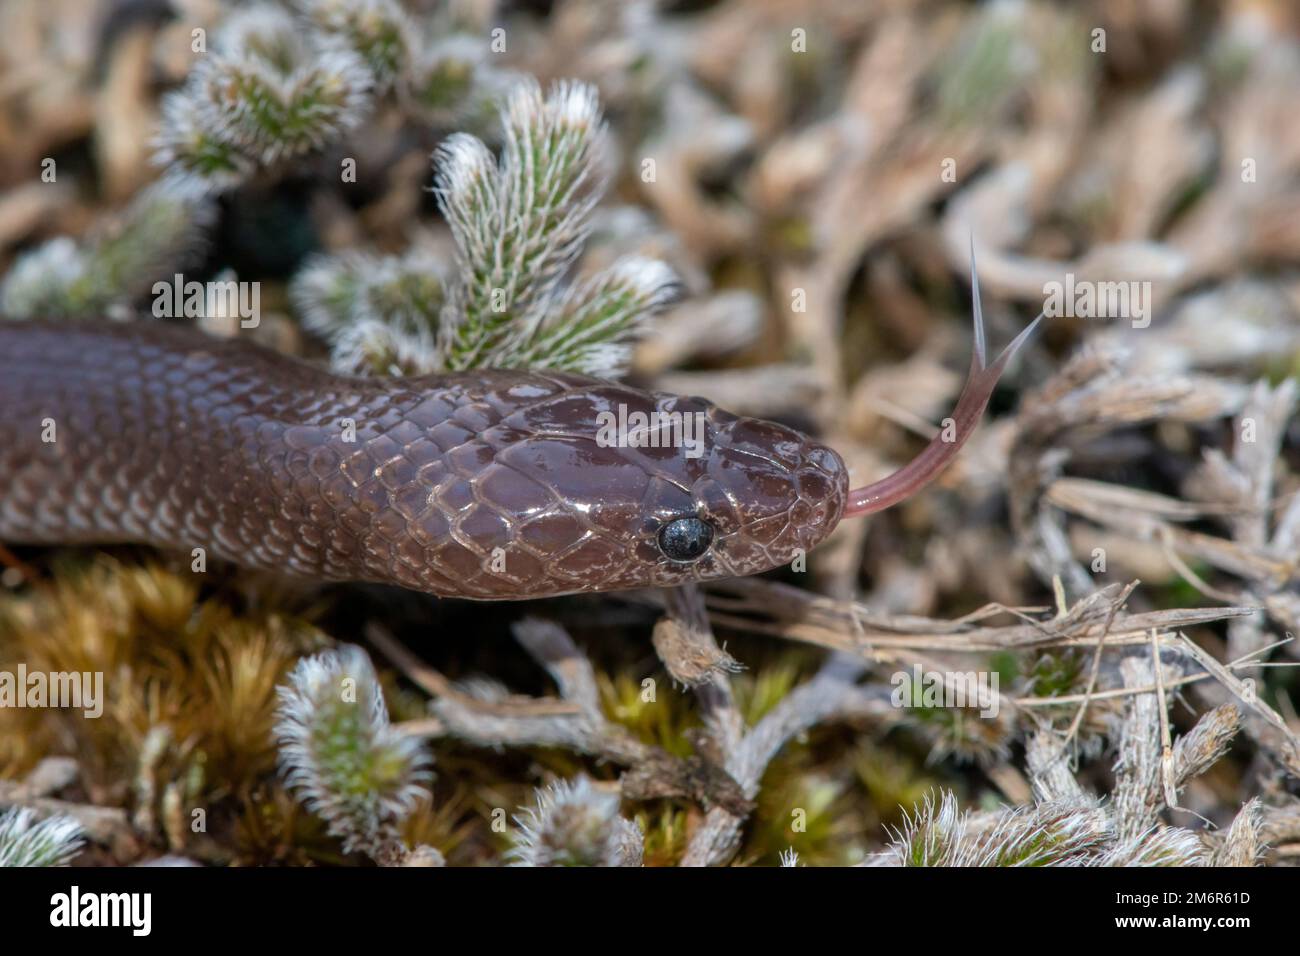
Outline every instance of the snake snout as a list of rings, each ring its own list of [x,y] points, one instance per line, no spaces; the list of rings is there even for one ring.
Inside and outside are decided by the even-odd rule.
[[[837,524],[844,507],[848,486],[847,469],[837,452],[785,426],[752,419],[736,419],[718,434],[718,446],[710,460],[708,480],[697,485],[697,493],[703,499],[705,515],[718,524],[722,533],[717,543],[719,574],[748,575],[794,562],[822,541]]]

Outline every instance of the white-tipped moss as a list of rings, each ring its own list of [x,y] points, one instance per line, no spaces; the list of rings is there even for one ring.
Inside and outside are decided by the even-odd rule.
[[[1202,839],[1196,832],[1177,827],[1156,826],[1144,832],[1130,837],[1121,836],[1107,851],[1088,861],[1088,865],[1112,867],[1170,867],[1203,866],[1208,865],[1209,857]]]
[[[48,867],[68,865],[83,846],[83,829],[77,821],[67,816],[52,816],[38,821],[32,809],[14,808],[0,815],[0,867]]]
[[[500,162],[479,138],[462,132],[448,137],[437,150],[435,192],[457,247],[455,275],[449,276],[427,253],[415,252],[399,257],[348,255],[316,258],[294,280],[291,293],[306,325],[331,341],[335,368],[354,373],[408,374],[481,367],[548,368],[616,378],[626,370],[633,342],[647,320],[673,299],[679,283],[664,262],[632,255],[564,290],[560,287],[587,237],[591,207],[599,196],[597,165],[602,127],[595,89],[582,84],[560,83],[546,95],[530,80],[513,91],[501,113],[505,144]]]
[[[445,299],[448,280],[441,263],[425,249],[413,249],[402,256],[379,256],[357,252],[314,257],[293,281],[291,295],[307,327],[331,339],[357,321],[380,320],[407,331],[433,332],[437,326],[439,310]]]
[[[1112,835],[1111,823],[1105,812],[1094,804],[1062,801],[1040,804],[1031,808],[1019,807],[1002,812],[992,828],[979,836],[975,846],[957,865],[988,867],[1062,865],[1082,863],[1105,846]]]
[[[1224,867],[1252,867],[1258,864],[1265,847],[1263,836],[1261,832],[1262,805],[1260,799],[1256,797],[1247,802],[1240,810],[1213,855],[1210,865]]]
[[[1093,855],[1106,850],[1113,831],[1104,811],[1089,803],[1049,802],[1030,808],[1007,808],[984,820],[961,811],[952,792],[942,791],[937,801],[932,793],[911,814],[907,814],[888,851],[894,866],[994,867],[1086,864]]]
[[[477,128],[480,123],[491,120],[501,95],[507,92],[513,78],[510,74],[491,69],[487,61],[487,48],[479,36],[462,35],[435,35],[416,49],[400,91],[406,108],[416,117],[444,127],[468,123]]]
[[[1044,729],[1032,736],[1027,745],[1029,772],[1038,804],[973,815],[961,812],[953,793],[929,794],[904,820],[886,852],[873,856],[872,865],[931,866],[1023,866],[1027,865],[1156,866],[1254,865],[1263,849],[1256,804],[1246,804],[1226,836],[1212,845],[1197,831],[1161,823],[1163,762],[1160,757],[1158,695],[1145,690],[1130,697],[1118,722],[1116,784],[1110,800],[1103,804],[1089,796],[1070,771],[1061,739]],[[1235,705],[1224,705],[1204,716],[1191,732],[1177,740],[1172,750],[1174,788],[1212,765],[1227,749],[1241,722]],[[1145,656],[1131,656],[1122,660],[1120,670],[1131,688],[1148,688],[1153,681],[1153,668]]]
[[[490,150],[476,137],[462,132],[447,137],[434,155],[436,170],[435,190],[444,215],[456,238],[464,258],[470,261],[487,259],[494,239],[491,228],[501,214],[497,206],[501,191],[496,161]]]
[[[383,695],[369,658],[359,647],[348,645],[300,661],[278,692],[280,700],[276,729],[281,767],[289,783],[306,805],[328,824],[330,834],[341,838],[345,852],[362,851],[379,860],[394,859],[400,825],[426,792],[430,759],[419,740],[396,732],[389,723]]]
[[[362,374],[402,376],[427,374],[440,371],[441,367],[433,335],[422,328],[404,328],[391,322],[370,318],[356,320],[333,337],[331,352],[331,364],[336,370],[349,374]]]
[[[359,54],[370,70],[378,92],[386,91],[397,79],[408,71],[417,42],[413,23],[403,8],[394,0],[299,0],[299,6],[312,23]]]
[[[234,9],[214,32],[211,51],[203,54],[181,88],[165,96],[155,158],[170,176],[218,192],[239,186],[261,168],[283,168],[284,162],[343,139],[370,115],[378,98],[390,97],[414,120],[442,125],[463,121],[478,125],[490,115],[509,75],[490,64],[481,38],[439,11],[411,15],[398,0],[296,0],[291,10],[268,2]]]
[[[85,257],[73,239],[60,237],[49,241],[19,256],[0,285],[0,315],[13,319],[26,319],[44,316],[61,317],[70,312],[69,291],[82,280],[86,271]]]
[[[949,791],[943,791],[937,803],[932,792],[926,795],[923,804],[917,807],[909,814],[904,812],[902,826],[896,831],[890,848],[900,866],[948,866],[962,851],[962,843],[966,834],[968,815],[961,812],[955,796]]]
[[[251,170],[310,152],[356,128],[369,112],[375,79],[364,57],[334,35],[311,29],[278,7],[262,4],[234,12],[216,33],[212,50],[199,61],[182,88],[166,96],[156,158],[176,177],[218,190],[238,184]]]
[[[640,257],[627,257],[576,288],[509,363],[521,367],[540,366],[606,377],[617,376],[624,371],[630,359],[633,340],[643,327],[642,319],[658,312],[675,297],[678,285],[675,275],[666,262]]]
[[[265,2],[234,8],[223,20],[216,34],[215,47],[222,56],[234,59],[256,60],[281,73],[290,73],[306,54],[308,41],[301,26],[289,12],[277,4]]]
[[[203,115],[196,109],[189,87],[164,97],[161,106],[161,121],[158,133],[154,140],[154,162],[165,169],[167,180],[218,193],[233,188],[243,182],[254,169],[256,163],[223,137],[223,132],[205,124]]]
[[[505,144],[499,166],[493,162],[485,146],[467,135],[453,137],[438,151],[435,192],[456,240],[462,282],[444,319],[443,350],[449,368],[465,368],[488,364],[484,359],[538,326],[550,307],[555,286],[580,251],[587,234],[590,211],[598,195],[596,163],[602,132],[595,90],[582,84],[557,83],[545,97],[534,80],[519,83],[501,112]]]
[[[1200,836],[1191,830],[1160,826],[1133,837],[1119,835],[1108,811],[1090,803],[1060,802],[1000,810],[986,821],[958,810],[955,796],[945,791],[937,805],[930,797],[908,817],[889,850],[895,866],[991,867],[1062,865],[1094,867],[1121,866],[1203,866],[1207,858]]]
[[[303,54],[303,62],[284,74],[264,61],[253,59],[208,59],[195,69],[198,106],[220,139],[265,166],[315,150],[359,125],[368,108],[371,77],[360,58],[347,48],[323,46]]]
[[[515,866],[640,866],[643,854],[643,836],[638,826],[619,814],[620,797],[616,793],[597,789],[586,776],[571,780],[563,780],[537,791],[534,805],[515,817],[517,828],[510,858]]]
[[[112,222],[80,243],[60,236],[19,257],[0,286],[0,308],[7,319],[94,317],[115,306],[123,307],[146,295],[156,280],[166,278],[194,254],[214,217],[214,206],[203,194],[173,182],[162,182],[145,190]]]
[[[445,299],[448,280],[439,261],[423,249],[413,249],[401,257],[379,256],[354,252],[314,258],[295,278],[289,292],[307,327],[331,341],[333,366],[340,371],[357,374],[418,374],[441,369],[435,338],[439,311]]]

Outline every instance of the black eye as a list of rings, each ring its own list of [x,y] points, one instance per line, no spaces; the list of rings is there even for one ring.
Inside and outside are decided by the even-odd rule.
[[[662,528],[659,534],[659,545],[665,556],[674,561],[681,562],[688,562],[696,560],[708,551],[713,537],[713,528],[708,522],[696,517],[683,517],[671,521]]]

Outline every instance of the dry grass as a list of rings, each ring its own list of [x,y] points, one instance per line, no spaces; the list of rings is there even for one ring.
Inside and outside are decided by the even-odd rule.
[[[533,786],[585,774],[618,793],[643,832],[645,863],[772,863],[791,847],[803,864],[1031,858],[1067,830],[1079,856],[1102,862],[1288,863],[1300,857],[1293,632],[1300,632],[1300,435],[1295,428],[1300,313],[1300,23],[1287,3],[1086,4],[725,0],[667,13],[636,5],[563,0],[546,15],[467,5],[481,24],[504,22],[512,40],[499,68],[596,83],[610,119],[612,197],[596,209],[586,275],[631,252],[671,263],[687,293],[634,356],[636,380],[792,423],[828,439],[864,485],[911,457],[950,408],[969,352],[967,249],[973,232],[992,340],[1004,340],[1042,307],[1045,283],[1061,279],[1150,282],[1151,323],[1054,318],[997,392],[989,419],[933,490],[867,521],[846,522],[799,572],[694,589],[496,609],[293,587],[224,571],[203,588],[149,554],[0,550],[0,664],[108,674],[105,717],[91,722],[61,711],[0,709],[0,803],[77,817],[91,836],[86,862],[132,862],[168,851],[218,863],[350,862],[275,774],[274,689],[300,656],[341,640],[365,644],[383,671],[389,710],[404,729],[428,739],[438,775],[404,831],[454,864],[502,862],[512,842],[492,821],[531,802]],[[163,96],[190,72],[190,25],[219,21],[218,4],[197,0],[176,20],[124,20],[104,29],[82,1],[4,4],[0,25],[0,268],[56,235],[112,243],[115,222],[154,177],[150,143]],[[178,268],[263,282],[263,344],[320,358],[325,346],[302,331],[287,286],[310,252],[447,255],[448,229],[424,195],[430,150],[456,125],[487,135],[475,114],[429,119],[386,99],[353,135],[228,193],[180,257],[143,257],[116,309],[141,309],[137,291]],[[999,712],[893,706],[891,678],[914,668],[1000,675]],[[358,184],[337,182],[343,156],[358,159]],[[205,834],[187,825],[193,808],[209,813]],[[57,160],[57,181],[39,181],[43,158]]]

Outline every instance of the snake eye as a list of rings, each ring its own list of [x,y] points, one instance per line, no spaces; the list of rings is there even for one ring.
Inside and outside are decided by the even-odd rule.
[[[697,517],[683,517],[671,521],[662,528],[659,534],[659,546],[664,555],[672,561],[681,562],[690,562],[696,560],[707,552],[713,539],[713,528],[709,523]]]

